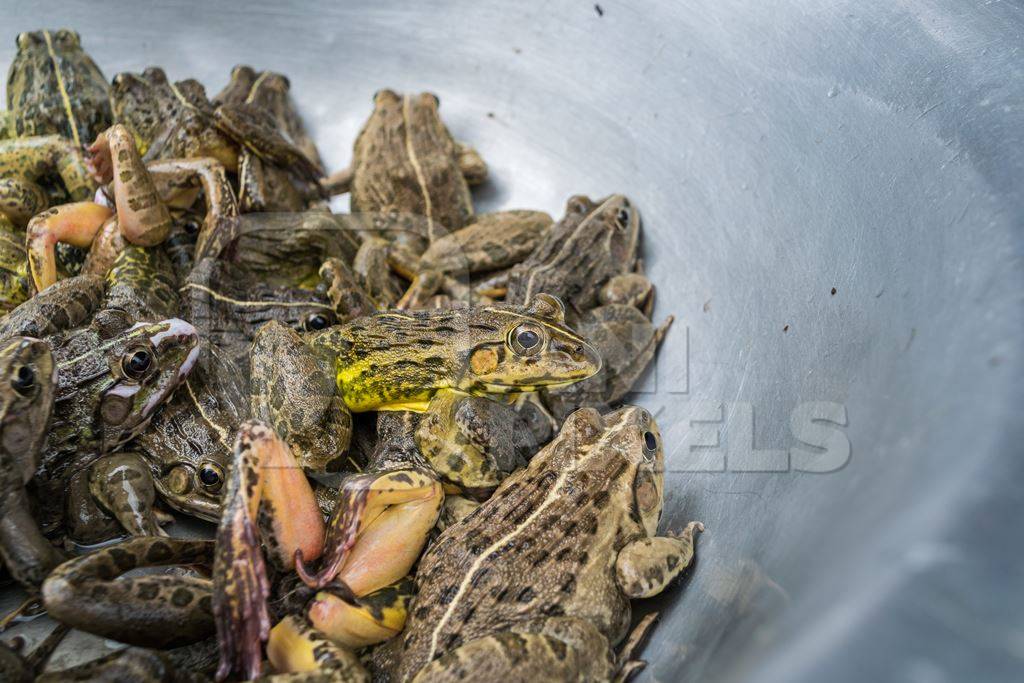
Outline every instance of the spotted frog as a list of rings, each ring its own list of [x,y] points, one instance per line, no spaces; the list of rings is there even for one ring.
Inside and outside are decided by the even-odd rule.
[[[630,600],[659,594],[691,563],[695,533],[704,527],[694,521],[678,536],[656,534],[663,503],[663,445],[655,420],[640,407],[628,406],[603,416],[593,409],[581,409],[567,419],[558,437],[533,458],[528,467],[505,480],[492,497],[462,522],[446,529],[422,558],[416,578],[417,589],[404,634],[392,643],[397,657],[394,680],[439,681],[455,678],[527,680],[552,677],[564,680],[608,680],[635,663],[615,660],[613,649],[626,635],[630,625]]]

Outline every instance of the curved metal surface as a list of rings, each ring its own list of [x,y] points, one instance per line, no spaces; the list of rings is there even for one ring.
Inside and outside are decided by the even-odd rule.
[[[558,215],[568,194],[625,192],[644,212],[647,262],[660,294],[655,317],[678,316],[641,401],[656,411],[669,448],[665,526],[674,530],[695,517],[707,525],[690,578],[657,604],[664,617],[647,650],[647,680],[1007,680],[1024,667],[1024,562],[1019,541],[1024,477],[1021,378],[1024,83],[1020,47],[1024,15],[1018,4],[932,0],[755,3],[744,0],[692,0],[668,3],[578,2],[353,3],[248,1],[224,3],[20,3],[5,9],[0,62],[10,61],[16,32],[45,26],[72,25],[107,75],[161,63],[174,78],[197,77],[214,93],[239,61],[285,72],[330,168],[343,167],[376,88],[429,89],[440,94],[443,114],[458,137],[475,143],[491,164],[493,180],[478,197],[481,208],[540,207]],[[796,438],[828,446],[810,450]]]

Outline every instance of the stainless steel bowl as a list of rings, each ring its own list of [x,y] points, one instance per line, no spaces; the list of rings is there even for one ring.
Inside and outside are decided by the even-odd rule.
[[[664,617],[646,651],[648,680],[1008,680],[1024,668],[1024,560],[1022,556],[1022,272],[1024,69],[1020,48],[1024,14],[1016,3],[954,0],[838,0],[827,3],[690,0],[675,2],[422,2],[178,2],[149,6],[134,2],[17,2],[5,6],[0,63],[9,63],[18,30],[73,26],[107,75],[160,63],[174,77],[198,77],[214,93],[241,61],[285,72],[330,168],[343,168],[376,88],[433,89],[456,136],[476,144],[491,164],[493,180],[478,197],[481,208],[539,207],[557,214],[569,194],[626,192],[644,211],[647,263],[659,290],[656,316],[679,318],[639,400],[655,411],[669,446],[665,527],[678,530],[690,518],[707,523],[693,573],[657,605]]]

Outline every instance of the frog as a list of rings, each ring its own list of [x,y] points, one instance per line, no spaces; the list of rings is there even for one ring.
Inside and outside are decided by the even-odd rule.
[[[577,326],[594,344],[603,360],[602,369],[594,376],[572,386],[541,392],[541,399],[556,420],[561,420],[578,408],[584,406],[603,408],[617,404],[628,394],[651,362],[674,321],[674,316],[670,316],[660,325],[654,325],[644,313],[635,306],[627,304],[608,304],[591,309],[583,314]]]
[[[33,292],[28,263],[27,252],[24,245],[25,239],[24,231],[20,229],[4,214],[0,213],[0,315],[8,313],[32,296]]]
[[[325,184],[335,190],[350,189],[352,212],[379,214],[394,213],[426,218],[423,233],[414,243],[416,253],[448,232],[460,229],[472,219],[474,212],[469,187],[486,180],[487,167],[477,152],[466,145],[456,142],[438,115],[440,100],[435,94],[401,95],[390,89],[381,89],[373,96],[374,110],[356,139],[350,168],[327,179]]]
[[[458,492],[472,499],[485,500],[506,476],[524,466],[537,449],[537,439],[513,407],[484,397],[457,394],[453,392],[441,392],[433,397],[417,428],[416,443],[421,453],[449,489],[448,493]]]
[[[262,105],[245,102],[221,102],[216,106],[208,100],[204,87],[194,78],[171,83],[160,67],[149,67],[142,74],[122,73],[115,77],[111,96],[118,121],[132,131],[138,149],[143,150],[146,163],[160,160],[212,158],[239,177],[244,209],[296,210],[302,207],[294,203],[267,204],[257,207],[249,202],[245,192],[259,191],[263,197],[274,181],[278,192],[284,192],[288,178],[265,179],[270,174],[269,166],[284,169],[319,188],[318,180],[323,172],[279,131]]]
[[[290,97],[290,82],[285,75],[268,71],[258,72],[246,65],[238,65],[232,69],[228,85],[212,100],[224,119],[226,111],[239,110],[261,118],[265,124],[275,129],[298,149],[318,172],[322,173],[323,165],[315,145],[307,133],[300,117]],[[239,165],[239,198],[244,211],[296,211],[308,208],[311,202],[319,197],[319,186],[312,186],[292,177],[288,169],[265,161],[247,149],[243,149]]]
[[[232,68],[228,85],[212,100],[215,106],[231,103],[237,103],[250,99],[264,105],[272,114],[277,126],[306,156],[315,166],[323,168],[323,164],[317,147],[307,132],[304,124],[290,96],[291,81],[285,75],[268,71],[258,72],[248,65],[240,64]]]
[[[693,561],[695,535],[704,529],[700,522],[690,522],[679,535],[657,535],[663,500],[663,444],[655,421],[644,408],[628,406],[604,415],[584,407],[567,418],[557,437],[534,457],[526,468],[504,480],[491,498],[462,521],[447,528],[425,552],[416,575],[416,589],[403,635],[393,641],[393,680],[516,679],[612,680],[618,671],[635,670],[637,662],[615,661],[613,649],[630,630],[630,600],[654,596],[668,587]]]
[[[23,229],[32,217],[48,208],[56,195],[60,199],[66,198],[72,201],[83,201],[92,197],[97,186],[90,176],[83,148],[61,135],[41,135],[0,140],[0,212],[14,225]],[[61,185],[59,194],[54,188],[53,180],[59,180]]]
[[[82,47],[79,34],[73,30],[61,29],[56,31],[44,30],[20,33],[16,38],[17,52],[9,70],[7,86],[6,138],[56,135],[68,139],[74,147],[81,148],[112,123],[107,81],[100,70]]]
[[[0,555],[6,568],[21,585],[30,591],[37,591],[46,575],[63,560],[63,554],[41,534],[33,517],[29,495],[25,487],[31,480],[37,466],[53,407],[56,379],[55,365],[52,352],[45,342],[32,337],[16,336],[5,338],[0,349],[0,464]]]
[[[545,238],[529,257],[513,268],[509,274],[505,299],[509,303],[523,304],[538,292],[544,291],[563,298],[573,319],[598,303],[598,291],[613,276],[634,270],[641,234],[640,214],[635,205],[623,195],[612,195],[597,202],[578,194],[567,201],[565,215],[547,234]]]
[[[426,299],[439,290],[455,298],[470,303],[490,300],[485,293],[471,288],[468,281],[472,275],[514,266],[535,250],[554,222],[546,212],[523,210],[508,210],[479,215],[471,223],[434,241],[418,259],[399,243],[392,244],[387,260],[394,270],[412,282],[406,298]]]

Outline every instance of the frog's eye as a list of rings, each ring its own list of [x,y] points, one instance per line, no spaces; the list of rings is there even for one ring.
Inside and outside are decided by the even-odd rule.
[[[201,228],[200,224],[197,220],[193,219],[189,219],[184,222],[183,227],[184,230],[188,235],[193,236],[198,235]]]
[[[524,323],[514,328],[510,336],[510,345],[512,349],[516,354],[524,356],[530,356],[539,352],[543,346],[543,332],[538,326],[528,323]]]
[[[425,93],[425,95],[433,99],[435,109],[440,107],[440,102],[439,98],[436,94],[432,93]]]
[[[617,229],[626,230],[629,225],[632,213],[629,207],[622,207],[618,212],[615,220]]]
[[[208,492],[215,493],[219,491],[223,484],[224,478],[223,470],[218,465],[211,463],[203,463],[197,471],[197,477],[202,487]]]
[[[649,458],[653,457],[656,454],[658,446],[658,439],[654,432],[648,430],[643,433],[643,451],[645,456]]]
[[[16,44],[19,49],[26,49],[37,43],[37,36],[31,32],[22,32],[17,37]]]
[[[34,370],[28,366],[20,366],[11,381],[12,388],[19,394],[26,397],[31,395],[36,387],[36,379]]]
[[[316,331],[325,329],[334,323],[334,317],[332,314],[325,312],[312,313],[307,317],[304,323],[304,326],[307,331]]]
[[[80,37],[76,31],[65,29],[61,29],[56,32],[55,37],[58,43],[64,46],[78,46],[80,43]]]
[[[154,365],[153,353],[148,348],[137,348],[126,353],[122,359],[122,369],[127,377],[138,380],[143,378]]]

